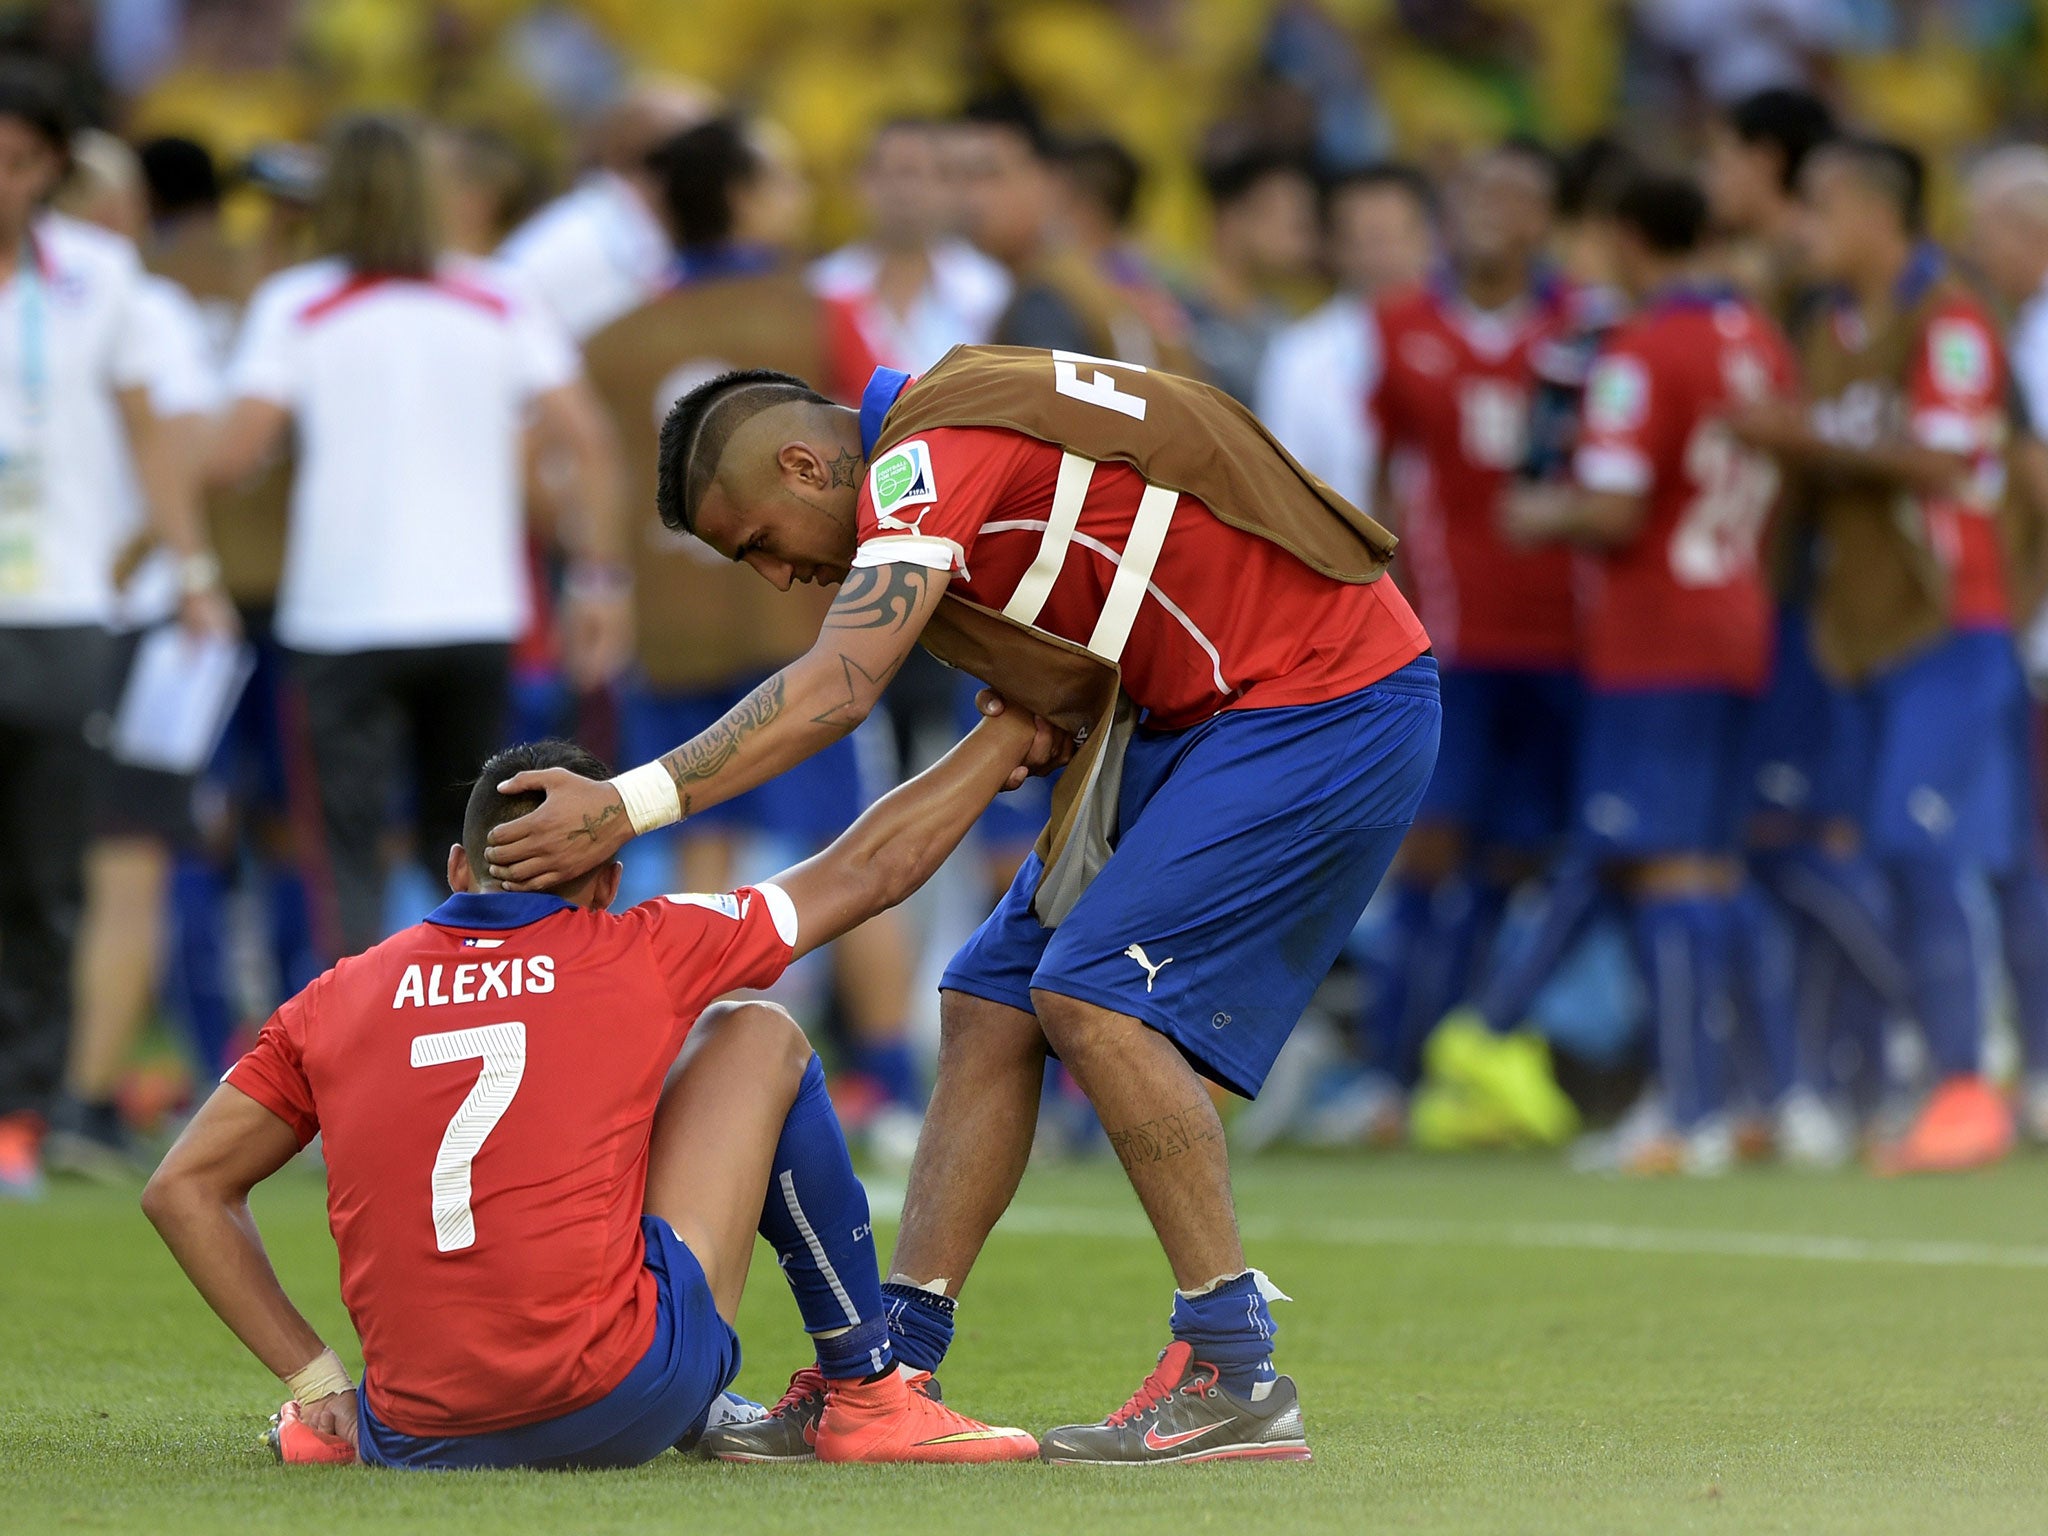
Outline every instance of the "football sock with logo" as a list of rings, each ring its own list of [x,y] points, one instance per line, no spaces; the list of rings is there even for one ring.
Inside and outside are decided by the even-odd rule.
[[[1760,1069],[1760,1097],[1765,1105],[1776,1105],[1797,1087],[1810,1086],[1811,1075],[1802,1054],[1796,991],[1796,942],[1794,921],[1757,883],[1745,881],[1732,902],[1731,964],[1729,973],[1741,1024]]]
[[[893,1279],[881,1287],[896,1360],[912,1369],[929,1373],[937,1372],[953,1339],[957,1301],[941,1293],[907,1281]]]
[[[1992,883],[2000,921],[2002,949],[2010,982],[2014,1009],[2022,1044],[2024,1070],[2033,1077],[2048,1074],[2048,875],[2037,858],[2029,858],[2021,868]]]
[[[1287,1299],[1255,1268],[1233,1277],[1223,1277],[1196,1291],[1176,1290],[1170,1323],[1174,1339],[1190,1344],[1195,1359],[1215,1367],[1222,1385],[1239,1397],[1251,1397],[1259,1383],[1273,1381],[1276,1375],[1271,1356],[1276,1327],[1269,1308],[1269,1299]]]
[[[1716,1017],[1726,993],[1728,901],[1718,896],[1692,895],[1643,899],[1634,906],[1635,939],[1650,997],[1654,1055],[1674,1126],[1682,1132],[1691,1131],[1726,1107],[1728,1050]]]
[[[835,1333],[837,1338],[817,1339],[820,1364],[828,1376],[866,1376],[887,1368],[891,1356],[866,1193],[854,1172],[843,1133],[827,1092],[822,1062],[812,1056],[776,1147],[759,1232],[771,1243],[796,1300],[807,1333]]]
[[[852,1070],[873,1080],[882,1090],[890,1103],[916,1110],[922,1106],[923,1098],[914,1052],[906,1039],[875,1042],[858,1041],[852,1044],[848,1053],[848,1063]]]
[[[1480,990],[1476,1004],[1495,1033],[1508,1033],[1523,1025],[1536,999],[1602,906],[1606,891],[1597,862],[1581,851],[1566,856],[1549,882],[1533,933],[1525,936]]]
[[[1894,894],[1898,947],[1906,963],[1914,1011],[1924,1031],[1928,1051],[1937,1079],[1978,1073],[1981,1069],[1982,1037],[1981,991],[1976,956],[1956,866],[1943,859],[1903,857],[1886,863]]]

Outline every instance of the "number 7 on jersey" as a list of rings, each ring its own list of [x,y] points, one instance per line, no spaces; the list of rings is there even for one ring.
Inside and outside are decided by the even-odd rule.
[[[432,1210],[438,1251],[445,1253],[471,1248],[476,1236],[471,1204],[473,1163],[484,1143],[513,1100],[523,1077],[527,1055],[526,1026],[520,1022],[508,1022],[418,1036],[410,1044],[410,1065],[417,1069],[482,1058],[483,1068],[444,1131],[431,1174]]]

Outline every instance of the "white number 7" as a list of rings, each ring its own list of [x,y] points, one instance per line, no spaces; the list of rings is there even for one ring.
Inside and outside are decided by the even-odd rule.
[[[471,1167],[482,1146],[511,1103],[522,1080],[526,1061],[526,1026],[521,1022],[509,1022],[418,1036],[411,1042],[410,1065],[419,1068],[481,1058],[483,1065],[476,1082],[448,1124],[437,1153],[432,1174],[432,1210],[438,1251],[445,1253],[469,1248],[476,1240],[471,1203]]]
[[[1147,403],[1143,398],[1120,391],[1112,377],[1100,371],[1100,367],[1120,368],[1142,374],[1148,371],[1145,367],[1073,352],[1053,351],[1056,393],[1119,412],[1140,421],[1146,418]],[[1079,364],[1100,365],[1087,382],[1080,380]]]

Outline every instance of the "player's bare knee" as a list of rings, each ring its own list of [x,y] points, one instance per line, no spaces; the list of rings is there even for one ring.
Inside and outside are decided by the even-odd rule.
[[[1038,1019],[1030,1013],[961,992],[942,989],[940,1017],[940,1069],[943,1073],[956,1063],[969,1060],[985,1062],[993,1058],[1005,1060],[1044,1056],[1047,1044]]]
[[[1064,1059],[1070,1062],[1096,1048],[1135,1021],[1088,1003],[1055,993],[1034,990],[1033,997],[1046,1043]]]
[[[785,1077],[794,1093],[814,1053],[807,1036],[792,1015],[781,1006],[764,1000],[715,1004],[720,1014],[715,1026],[722,1032],[740,1036],[750,1057],[757,1059],[762,1069]]]

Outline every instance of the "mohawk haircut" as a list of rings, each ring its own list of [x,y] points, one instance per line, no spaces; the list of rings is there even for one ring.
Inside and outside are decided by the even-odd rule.
[[[488,840],[492,830],[537,808],[545,797],[539,792],[505,795],[495,787],[504,780],[522,772],[561,768],[586,779],[605,780],[611,772],[601,760],[577,743],[551,738],[510,747],[494,753],[483,765],[470,790],[464,814],[462,841],[473,875],[480,879],[489,871]]]
[[[664,526],[694,535],[696,514],[703,495],[715,476],[733,434],[760,411],[789,402],[831,404],[827,398],[793,375],[766,369],[747,369],[724,372],[693,388],[672,406],[660,431],[657,461],[656,509]]]

